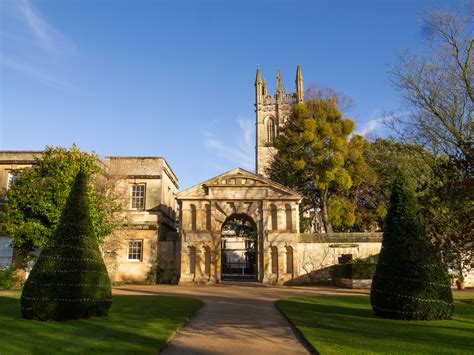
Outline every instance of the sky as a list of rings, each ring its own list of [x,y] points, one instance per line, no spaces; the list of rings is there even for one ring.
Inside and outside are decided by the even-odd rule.
[[[42,150],[47,145],[70,147],[74,142],[84,151],[94,151],[100,156],[164,156],[178,177],[181,190],[239,166],[253,172],[255,139],[254,83],[257,66],[274,94],[276,70],[280,68],[286,91],[293,92],[297,64],[301,64],[306,88],[310,84],[328,86],[352,98],[356,107],[348,114],[356,123],[356,131],[371,138],[388,134],[379,119],[388,112],[403,112],[400,96],[391,85],[388,68],[396,62],[397,55],[408,49],[419,50],[426,36],[417,19],[424,10],[460,6],[458,1],[387,0],[303,1],[216,0],[212,1],[78,0],[0,0],[0,150]]]

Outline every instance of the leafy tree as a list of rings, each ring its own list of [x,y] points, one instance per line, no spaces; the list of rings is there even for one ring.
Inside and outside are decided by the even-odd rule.
[[[270,177],[274,180],[293,188],[300,192],[304,197],[302,212],[306,210],[321,211],[322,221],[326,232],[333,232],[331,221],[341,221],[350,226],[353,222],[350,217],[337,215],[338,211],[344,213],[352,208],[350,202],[342,197],[332,202],[333,206],[337,206],[330,215],[330,200],[333,193],[346,191],[353,186],[354,178],[365,162],[363,156],[360,151],[362,138],[356,135],[350,138],[355,126],[352,120],[343,118],[341,113],[336,106],[338,102],[334,99],[315,99],[296,106],[291,116],[282,131],[275,140],[274,145],[278,151],[269,169]]]
[[[111,283],[100,252],[91,217],[88,196],[88,187],[86,174],[80,171],[75,179],[57,228],[52,236],[48,240],[32,270],[30,275],[24,286],[21,299],[21,310],[24,318],[44,321],[49,320],[63,320],[85,318],[106,315],[111,305]]]
[[[383,139],[379,138],[366,147],[364,151],[365,160],[375,174],[377,178],[367,179],[363,178],[370,175],[360,173],[359,176],[363,176],[358,189],[354,191],[350,190],[350,197],[357,205],[357,218],[355,226],[360,231],[372,229],[376,227],[383,227],[383,219],[386,214],[388,206],[392,181],[396,178],[400,171],[403,171],[409,185],[415,192],[418,197],[428,193],[428,186],[434,177],[432,167],[435,157],[418,144],[401,142],[393,139]]]
[[[340,229],[354,225],[356,217],[355,216],[355,205],[348,200],[334,195],[329,199],[329,219],[331,224],[334,229]]]
[[[352,210],[354,215],[353,223],[344,225],[343,228],[336,228],[341,231],[370,231],[377,230],[381,225],[381,220],[385,214],[379,193],[381,188],[378,175],[373,166],[369,163],[370,155],[372,151],[372,144],[361,136],[355,134],[349,143],[349,153],[346,161],[346,165],[353,182],[351,188],[345,191],[336,191],[337,197],[342,198],[347,201],[346,206]],[[334,211],[330,208],[330,216]]]
[[[42,248],[54,234],[57,227],[74,179],[79,171],[93,178],[93,182],[88,185],[88,193],[90,213],[95,236],[100,241],[110,234],[116,222],[115,212],[120,211],[120,206],[116,201],[110,189],[104,188],[106,179],[100,173],[100,162],[95,154],[89,154],[81,151],[74,144],[70,149],[47,146],[42,156],[38,159],[33,167],[15,172],[13,185],[7,192],[7,199],[3,207],[4,211],[2,226],[8,235],[12,236],[16,248],[26,253],[35,248]]]
[[[393,184],[388,213],[386,219],[382,247],[372,285],[371,294],[371,304],[375,313],[383,317],[398,319],[418,319],[429,320],[450,318],[453,311],[452,295],[449,277],[445,266],[440,259],[426,235],[418,215],[418,208],[415,195],[409,187],[405,178],[400,174]]]
[[[466,166],[460,166],[462,162],[446,159],[441,161],[434,168],[433,175],[437,177],[431,181],[427,189],[428,193],[424,194],[421,199],[423,216],[426,223],[427,232],[433,243],[441,254],[444,260],[451,268],[455,269],[464,277],[474,266],[474,206],[471,193],[474,189],[472,178],[466,177],[469,173]]]

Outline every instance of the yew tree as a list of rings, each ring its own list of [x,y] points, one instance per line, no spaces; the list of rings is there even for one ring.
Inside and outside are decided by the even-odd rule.
[[[86,175],[80,171],[75,179],[60,219],[59,225],[54,234],[47,242],[33,268],[29,277],[24,286],[21,299],[21,310],[24,318],[44,321],[53,320],[63,320],[87,318],[106,315],[111,305],[111,283],[100,251],[91,220],[88,195],[88,180]]]
[[[362,171],[368,173],[369,169],[362,153],[364,142],[363,138],[357,135],[352,135],[354,128],[354,122],[350,119],[344,118],[339,110],[335,99],[314,99],[296,106],[286,124],[274,142],[277,152],[269,169],[270,177],[274,180],[293,188],[304,196],[302,211],[307,210],[321,211],[322,221],[326,232],[333,232],[333,223],[350,226],[355,222],[354,207],[345,194],[353,185]]]
[[[383,317],[396,319],[419,320],[449,319],[453,311],[453,300],[447,268],[434,248],[426,234],[419,215],[419,210],[414,192],[410,189],[404,176],[400,174],[393,183],[389,207],[386,219],[381,252],[379,256],[376,269],[371,288],[371,305],[376,314]]]

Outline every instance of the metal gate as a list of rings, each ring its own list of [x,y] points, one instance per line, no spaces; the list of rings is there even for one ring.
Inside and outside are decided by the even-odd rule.
[[[255,241],[250,238],[233,236],[230,237],[222,236],[221,253],[221,257],[222,263],[221,267],[222,273],[222,280],[247,281],[257,281],[257,254],[255,248]]]

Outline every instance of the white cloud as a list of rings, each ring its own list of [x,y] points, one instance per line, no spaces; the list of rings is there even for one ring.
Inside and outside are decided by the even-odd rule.
[[[1,56],[1,65],[7,68],[17,71],[48,86],[57,89],[75,89],[75,87],[48,74],[38,69],[27,64],[21,63],[17,61],[11,59],[5,56]]]
[[[29,0],[16,0],[9,3],[13,6],[10,6],[11,10],[16,18],[20,20],[27,28],[36,44],[51,54],[74,52],[74,44],[50,24],[46,20],[37,9],[36,10]]]
[[[376,108],[372,113],[369,118],[369,120],[365,122],[365,123],[361,129],[355,132],[355,133],[360,135],[364,137],[368,137],[373,135],[384,126],[382,125],[383,121],[383,116],[380,109]]]
[[[373,112],[369,118],[369,120],[365,122],[361,130],[359,130],[355,133],[365,137],[376,137],[380,135],[383,135],[387,133],[387,129],[384,125],[384,121],[389,120],[394,118],[398,118],[406,114],[406,112],[401,112],[385,113],[377,107]]]
[[[243,119],[238,119],[237,123],[240,129],[239,134],[234,140],[234,144],[232,141],[225,141],[218,138],[211,132],[204,132],[204,145],[219,157],[236,164],[241,167],[250,170],[254,170],[254,150],[252,142],[254,130],[253,122],[251,120]]]
[[[381,127],[382,123],[380,116],[379,118],[374,119],[370,120],[365,124],[363,129],[359,132],[357,133],[360,135],[366,137],[374,134],[377,129]]]

